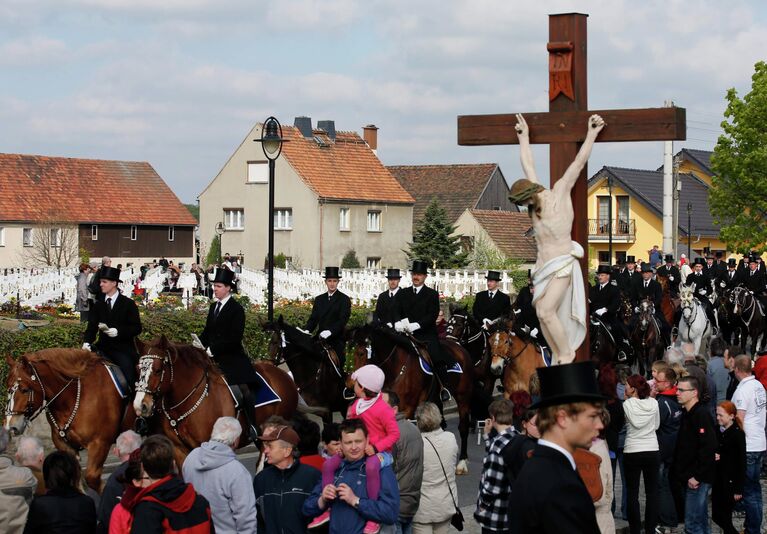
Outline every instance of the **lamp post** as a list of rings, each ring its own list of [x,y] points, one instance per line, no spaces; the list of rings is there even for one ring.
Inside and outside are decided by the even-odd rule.
[[[687,205],[688,225],[687,231],[688,229],[688,251],[687,253],[688,257],[688,261],[692,261],[691,254],[691,216],[693,209],[692,203],[688,201]]]
[[[283,143],[288,141],[282,138],[281,126],[278,120],[272,116],[267,119],[262,127],[261,138],[253,140],[262,143],[262,149],[269,163],[269,188],[268,211],[268,247],[267,270],[268,281],[267,298],[267,318],[268,322],[273,322],[273,304],[274,250],[274,215],[275,175],[275,161],[280,155]]]
[[[215,228],[215,232],[219,239],[219,249],[218,262],[220,266],[222,259],[222,249],[223,251],[222,242],[222,236],[225,231],[224,223],[218,221]]]

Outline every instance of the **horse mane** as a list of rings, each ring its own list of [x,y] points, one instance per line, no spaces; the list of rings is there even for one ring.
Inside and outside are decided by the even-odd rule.
[[[45,363],[52,372],[60,378],[65,379],[72,379],[81,378],[87,374],[92,368],[96,364],[102,361],[101,357],[90,351],[78,349],[48,348],[35,352],[26,354],[22,357],[28,362],[32,364]]]
[[[215,374],[221,375],[222,373],[213,359],[208,356],[207,353],[188,344],[174,344],[171,345],[174,348],[178,358],[184,365],[187,365],[200,368],[205,371]]]

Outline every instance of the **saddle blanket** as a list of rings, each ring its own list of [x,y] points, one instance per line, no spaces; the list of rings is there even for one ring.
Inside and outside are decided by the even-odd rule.
[[[254,407],[256,408],[279,402],[281,402],[281,398],[268,383],[258,371],[256,371],[259,386],[255,394],[255,403]],[[238,387],[236,393],[222,374],[222,379],[226,385],[237,407],[239,407],[242,395]]]
[[[419,356],[419,361],[421,369],[424,373],[430,376],[433,376],[433,371],[431,365],[423,357]],[[453,373],[462,374],[463,371],[459,363],[455,362],[450,368],[446,369],[448,373]]]
[[[110,362],[104,361],[103,363],[112,382],[121,398],[124,399],[128,396],[130,390],[126,379],[120,368],[116,365]]]
[[[543,363],[545,367],[550,367],[552,363],[552,353],[550,349],[541,345],[538,345],[539,350],[540,348]]]

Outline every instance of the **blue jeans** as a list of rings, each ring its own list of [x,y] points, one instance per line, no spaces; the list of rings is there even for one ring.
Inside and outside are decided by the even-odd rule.
[[[661,462],[659,470],[659,475],[658,479],[659,485],[658,490],[659,508],[658,521],[659,525],[669,527],[676,527],[678,523],[677,518],[677,514],[671,489],[669,479],[670,463]]]
[[[746,452],[746,473],[743,494],[743,501],[746,515],[744,524],[745,534],[757,534],[761,532],[761,526],[763,509],[762,498],[760,483],[760,472],[763,458],[766,452]]]
[[[685,518],[684,522],[686,534],[710,534],[710,529],[708,516],[707,497],[711,488],[711,484],[707,483],[700,483],[698,488],[694,490],[686,486],[685,501]]]
[[[403,521],[399,519],[395,524],[396,534],[412,534],[412,518]]]

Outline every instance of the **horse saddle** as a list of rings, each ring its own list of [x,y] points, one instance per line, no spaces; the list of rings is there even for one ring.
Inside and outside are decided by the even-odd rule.
[[[281,402],[281,398],[258,371],[254,371],[257,377],[256,383],[258,386],[255,391],[253,400],[254,404],[254,408],[260,407],[279,402]],[[240,409],[243,405],[244,397],[241,390],[238,385],[230,385],[222,373],[221,377],[234,401],[236,409]]]
[[[428,354],[427,352],[423,352],[419,354],[419,362],[421,370],[426,374],[433,377],[433,370],[430,358],[427,359]],[[463,372],[462,368],[458,362],[457,362],[448,368],[446,372],[451,373],[462,374]]]
[[[617,341],[614,336],[611,330],[605,322],[601,320],[601,318],[596,317],[592,316],[590,320],[591,323],[594,327],[599,328],[601,327],[606,333],[607,335],[614,344],[617,344]]]
[[[118,365],[103,358],[102,364],[103,363],[111,380],[121,398],[124,399],[130,395],[130,387],[122,371]]]
[[[536,347],[541,354],[542,360],[545,367],[550,367],[552,363],[552,359],[553,355],[549,348],[539,344],[536,344]]]

